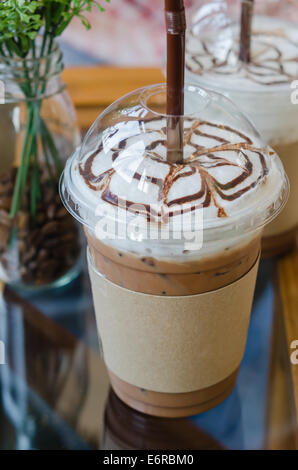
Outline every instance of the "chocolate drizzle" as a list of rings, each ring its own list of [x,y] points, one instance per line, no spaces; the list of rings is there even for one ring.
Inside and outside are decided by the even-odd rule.
[[[229,76],[241,73],[243,77],[250,80],[255,83],[267,86],[289,83],[298,77],[298,43],[295,43],[288,37],[279,30],[267,31],[253,31],[252,36],[252,50],[249,63],[242,62],[237,59],[237,54],[239,47],[239,41],[236,36],[233,41],[233,45],[225,52],[225,56],[219,59],[213,55],[212,49],[212,45],[196,36],[191,32],[187,41],[186,67],[189,71],[198,75],[208,74],[223,75]],[[285,55],[276,43],[278,39],[283,42],[285,50],[293,49],[291,56]],[[196,39],[198,52],[189,52],[188,43]],[[295,74],[289,71],[288,66],[294,63],[297,65]],[[259,49],[259,53],[253,52]],[[207,66],[203,64],[207,62]],[[222,53],[223,48],[220,48]]]
[[[121,131],[126,124],[124,121],[118,129],[113,129],[113,137],[119,133],[119,141],[117,148],[107,149],[111,156],[111,168],[97,175],[93,172],[93,163],[96,156],[103,151],[103,143],[79,166],[79,172],[90,189],[101,192],[101,199],[114,206],[119,206],[128,211],[144,215],[149,221],[153,219],[157,222],[164,222],[178,213],[185,213],[213,205],[217,210],[217,217],[227,217],[225,210],[220,203],[220,199],[224,201],[234,201],[242,196],[264,180],[268,172],[266,162],[261,150],[254,147],[251,139],[247,136],[231,127],[205,121],[200,121],[185,117],[184,148],[189,150],[185,154],[185,159],[183,163],[172,163],[166,160],[166,139],[162,125],[164,120],[160,119],[160,126],[156,129],[146,129],[146,135],[152,133],[152,140],[146,147],[141,156],[141,166],[133,171],[131,179],[142,184],[158,186],[157,199],[160,209],[156,210],[147,204],[124,200],[111,190],[111,180],[118,171],[118,158],[121,164],[121,157],[124,150],[129,151],[129,141],[131,137],[121,138]],[[194,193],[172,199],[169,196],[174,184],[181,179],[191,177],[196,174],[200,174],[200,185]],[[212,173],[213,169],[225,166],[235,167],[241,171],[238,176],[225,183],[220,182]],[[162,177],[151,176],[147,174],[143,165],[146,160],[166,166],[166,175]],[[250,158],[250,153],[253,153],[259,162],[260,168],[255,179],[251,181],[254,170],[254,166]],[[214,145],[204,147],[194,142],[194,136],[213,141]],[[227,152],[231,157],[231,151],[235,157],[232,162],[224,156]],[[214,129],[222,130],[222,135],[214,134]],[[154,119],[150,119],[145,122],[149,125]]]

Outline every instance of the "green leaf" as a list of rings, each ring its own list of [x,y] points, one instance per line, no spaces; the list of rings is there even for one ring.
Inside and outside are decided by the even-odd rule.
[[[0,0],[0,56],[9,57],[7,56],[25,58],[29,55],[37,56],[34,40],[41,31],[42,36],[41,47],[39,53],[41,57],[51,52],[54,39],[65,30],[74,18],[79,18],[85,28],[90,29],[91,25],[84,13],[90,13],[93,6],[102,13],[104,9],[102,3],[109,3],[109,0],[104,0],[100,2],[93,0]],[[40,117],[39,110],[41,103],[33,105],[30,99],[27,104],[28,110],[28,116],[20,164],[17,174],[12,201],[10,216],[14,218],[21,206],[23,195],[28,183],[28,177],[32,176],[31,183],[31,213],[34,217],[36,210],[36,204],[40,196],[40,185],[38,167],[37,141],[41,138],[48,169],[50,176],[54,165],[57,175],[62,171],[62,165],[55,142],[45,124]],[[29,83],[20,87],[25,96],[32,98],[36,92]],[[42,95],[47,84],[45,79],[40,90]],[[46,75],[51,62],[46,59]],[[38,67],[33,73],[39,73]]]

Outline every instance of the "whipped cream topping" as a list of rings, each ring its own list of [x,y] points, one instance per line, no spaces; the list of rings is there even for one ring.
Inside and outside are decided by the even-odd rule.
[[[72,181],[80,196],[80,200],[85,200],[85,206],[98,211],[98,207],[109,213],[118,208],[117,217],[140,214],[144,218],[159,226],[172,224],[176,217],[189,213],[194,218],[196,211],[203,210],[204,228],[220,226],[229,220],[266,210],[279,199],[284,180],[283,172],[278,158],[271,149],[267,152],[263,149],[260,141],[254,136],[249,136],[229,126],[216,121],[211,122],[192,118],[184,118],[184,164],[167,162],[166,133],[166,119],[161,117],[152,117],[145,120],[127,120],[120,122],[105,130],[95,151],[84,156],[80,162],[72,166]]]
[[[298,78],[298,30],[297,26],[286,21],[271,17],[255,15],[253,19],[251,43],[251,62],[247,65],[238,60],[239,52],[240,24],[234,24],[224,27],[215,32],[201,33],[197,30],[198,26],[194,26],[187,36],[186,51],[186,69],[190,72],[197,75],[203,75],[206,81],[218,80],[223,86],[227,85],[230,88],[245,89],[249,88],[260,89],[286,84],[288,86],[293,80]]]
[[[201,120],[196,117],[184,117],[184,164],[167,162],[167,151],[166,118],[149,112],[137,104],[128,114],[126,109],[120,110],[124,120],[111,119],[109,125],[97,135],[91,133],[80,148],[67,163],[61,188],[62,197],[71,213],[96,237],[120,251],[127,251],[142,256],[149,253],[156,258],[173,258],[178,261],[191,260],[214,254],[247,243],[258,234],[261,227],[275,217],[285,201],[287,185],[282,164],[274,151],[264,146],[261,140],[252,130],[244,132],[240,123],[250,128],[240,115],[236,118],[224,119],[219,110],[213,109],[211,115],[202,113]],[[146,223],[146,235],[134,226],[140,227],[140,219]],[[105,236],[99,235],[98,226],[104,227]],[[195,241],[195,247],[186,246],[187,240]],[[239,120],[239,130],[232,124]]]

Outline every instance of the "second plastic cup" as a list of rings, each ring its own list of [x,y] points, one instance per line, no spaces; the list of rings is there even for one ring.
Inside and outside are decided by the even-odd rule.
[[[298,106],[296,102],[298,70],[298,39],[297,24],[293,22],[294,15],[297,15],[297,5],[271,0],[261,0],[254,3],[254,14],[252,26],[251,49],[251,62],[247,64],[241,63],[238,57],[240,32],[241,2],[224,1],[206,5],[206,1],[202,0],[196,4],[187,38],[186,73],[187,80],[200,86],[212,89],[224,94],[236,103],[239,107],[252,121],[265,140],[279,155],[288,174],[291,186],[291,194],[284,211],[275,221],[265,228],[262,246],[262,255],[266,257],[283,254],[297,247],[298,221],[297,201],[298,195]]]

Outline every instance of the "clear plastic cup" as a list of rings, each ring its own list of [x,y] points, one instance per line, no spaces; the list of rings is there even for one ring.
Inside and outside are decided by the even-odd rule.
[[[84,227],[88,243],[88,261],[99,334],[102,342],[104,356],[113,388],[118,396],[129,405],[143,412],[159,416],[183,416],[197,413],[215,406],[225,398],[233,388],[244,351],[257,270],[263,228],[280,212],[287,198],[288,182],[282,165],[276,153],[266,146],[251,124],[226,97],[191,85],[185,87],[185,116],[175,117],[165,115],[166,85],[156,85],[133,92],[115,102],[100,115],[88,132],[82,145],[68,161],[60,185],[61,197],[68,210]],[[173,118],[182,120],[184,129],[183,163],[172,163],[168,160],[167,125]]]
[[[294,2],[279,2],[275,0],[261,0],[254,3],[254,16],[252,26],[251,55],[251,63],[243,64],[238,60],[240,29],[240,14],[241,2],[228,1],[216,1],[208,2],[200,0],[190,15],[186,49],[186,80],[203,87],[209,88],[224,94],[237,104],[242,111],[250,118],[265,140],[280,156],[290,180],[291,192],[286,208],[278,218],[266,228],[263,241],[262,254],[269,256],[281,254],[292,249],[297,244],[298,214],[296,203],[298,196],[298,97],[298,81],[298,9]]]

